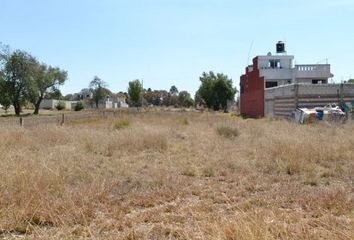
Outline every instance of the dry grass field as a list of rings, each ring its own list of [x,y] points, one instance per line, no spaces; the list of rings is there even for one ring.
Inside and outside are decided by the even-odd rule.
[[[354,239],[354,124],[338,125],[315,124],[309,125],[296,125],[286,121],[267,119],[243,119],[226,114],[181,112],[150,112],[130,113],[126,112],[115,118],[68,121],[64,126],[49,125],[38,128],[1,128],[0,167],[0,239],[198,239],[202,240],[303,239]]]

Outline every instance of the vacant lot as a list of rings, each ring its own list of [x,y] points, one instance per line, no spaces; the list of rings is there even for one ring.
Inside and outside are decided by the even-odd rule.
[[[260,120],[242,119],[226,114],[175,112],[146,112],[142,113],[122,113],[118,118],[79,120],[71,121],[61,127],[52,125],[39,128],[1,128],[0,164],[0,238],[53,239],[212,239],[222,240],[251,239],[354,239],[354,124],[340,125],[297,125],[284,121],[264,119]]]

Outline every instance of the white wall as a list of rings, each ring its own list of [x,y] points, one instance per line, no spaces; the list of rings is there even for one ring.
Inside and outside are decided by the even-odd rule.
[[[62,100],[48,99],[44,99],[41,101],[40,108],[41,109],[49,109],[53,110],[59,102],[63,102],[65,105],[65,109],[69,110],[72,109],[72,105],[75,104],[76,104],[77,101],[68,101]]]

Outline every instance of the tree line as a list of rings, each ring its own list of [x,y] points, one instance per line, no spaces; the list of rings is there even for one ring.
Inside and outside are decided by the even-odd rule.
[[[127,94],[128,104],[132,106],[138,107],[143,105],[164,106],[187,107],[194,106],[194,101],[190,94],[186,90],[180,91],[175,85],[171,86],[170,91],[162,90],[153,90],[150,88],[144,90],[141,83],[138,79],[133,81],[129,82],[128,90]]]
[[[68,76],[67,72],[57,67],[53,67],[44,63],[39,62],[34,56],[25,51],[19,50],[11,51],[9,47],[0,44],[0,104],[6,110],[13,105],[16,115],[20,115],[23,107],[31,104],[34,108],[34,114],[38,114],[41,102],[45,98],[72,100],[73,94],[62,97],[59,87],[64,84]],[[126,98],[127,103],[131,106],[138,107],[143,105],[189,107],[198,105],[202,105],[215,110],[225,110],[227,106],[227,102],[234,99],[237,89],[232,86],[232,80],[228,76],[221,73],[214,74],[211,70],[210,72],[204,72],[200,77],[200,86],[193,99],[190,93],[184,90],[180,92],[174,84],[168,91],[164,90],[160,90],[144,89],[140,81],[136,80],[129,82],[127,92],[123,93]],[[107,88],[108,84],[98,77],[96,75],[89,84],[89,89],[92,94],[92,102],[98,108],[100,101],[105,99],[109,95],[115,95]]]
[[[228,101],[233,101],[238,90],[233,86],[232,81],[227,75],[220,73],[215,74],[215,73],[211,71],[209,72],[204,72],[199,79],[201,83],[200,86],[193,99],[188,91],[183,91],[179,92],[176,86],[172,85],[169,92],[162,90],[156,90],[152,91],[152,89],[144,90],[139,80],[136,80],[129,82],[128,92],[128,96],[130,96],[130,100],[134,106],[141,106],[146,101],[150,104],[159,106],[163,105],[168,106],[170,105],[182,107],[189,107],[198,105],[202,105],[215,110],[226,110]]]
[[[237,89],[232,86],[232,79],[228,78],[228,76],[221,73],[214,74],[211,70],[209,73],[204,72],[200,78],[201,84],[193,99],[189,92],[185,90],[179,91],[175,85],[172,85],[169,90],[153,90],[150,88],[144,89],[141,81],[137,79],[129,82],[127,92],[120,92],[117,94],[112,93],[108,88],[108,84],[96,75],[90,83],[88,89],[92,94],[91,104],[92,102],[98,109],[99,102],[103,100],[108,96],[124,96],[128,105],[132,107],[151,106],[161,106],[190,107],[200,105],[216,110],[226,110],[228,101],[233,101],[236,93],[237,93]],[[67,100],[77,100],[79,99],[74,99],[72,94],[69,94],[61,98]]]

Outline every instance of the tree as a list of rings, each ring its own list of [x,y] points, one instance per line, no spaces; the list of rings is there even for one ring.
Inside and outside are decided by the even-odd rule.
[[[4,66],[8,60],[11,54],[10,53],[9,46],[5,45],[0,42],[0,105],[1,103],[3,109],[7,112],[12,103],[12,98],[8,91],[9,89],[9,84],[6,80],[5,72],[4,70]]]
[[[237,91],[232,85],[232,79],[229,79],[228,76],[221,73],[217,73],[216,75],[211,71],[208,73],[204,72],[200,78],[201,84],[196,94],[196,102],[198,97],[198,103],[203,100],[207,106],[214,109],[214,110],[218,110],[222,109],[226,110],[227,106],[227,100],[233,100],[235,95]]]
[[[350,79],[349,78],[348,83],[354,83],[354,79]]]
[[[177,107],[178,103],[178,94],[179,92],[176,86],[174,85],[172,86],[171,87],[169,91],[169,95],[168,99],[169,101],[168,105],[175,106]]]
[[[35,106],[34,114],[38,114],[40,104],[46,94],[55,94],[60,93],[58,87],[63,84],[67,78],[67,72],[61,70],[44,64],[40,64],[35,58],[25,51],[17,50],[13,52],[10,51],[8,46],[0,44],[0,52],[1,90],[1,100],[4,104],[10,101],[14,108],[17,116],[20,115],[22,106],[26,103],[31,103]]]
[[[4,74],[0,71],[0,104],[1,104],[3,109],[7,112],[7,111],[11,105],[11,96],[8,94],[7,89],[7,83],[4,78]]]
[[[143,91],[142,85],[139,80],[136,80],[129,82],[128,92],[129,98],[132,104],[137,107],[140,106],[141,106],[141,99]]]
[[[152,89],[150,88],[149,87],[147,91],[144,91],[143,97],[149,106],[150,105],[154,105],[154,101],[156,96],[154,91],[150,90]]]
[[[69,101],[75,100],[74,99],[74,95],[72,94],[68,94],[64,96],[63,99]]]
[[[106,88],[107,84],[102,80],[99,77],[95,76],[93,80],[90,83],[89,87],[91,91],[93,94],[93,100],[97,109],[99,106],[99,101],[103,100],[106,96],[107,96],[108,92]]]
[[[178,90],[176,86],[175,85],[171,86],[171,87],[169,92],[171,96],[177,96],[179,91]]]
[[[46,95],[51,96],[49,95],[60,97],[61,94],[59,90],[59,86],[64,84],[67,78],[67,72],[63,71],[56,67],[48,66],[44,64],[38,64],[34,72],[34,79],[31,85],[31,89],[28,94],[29,101],[34,105],[34,114],[38,114],[40,105],[41,102]]]
[[[60,90],[58,89],[53,89],[53,90],[45,94],[44,98],[47,99],[54,99],[58,100],[63,99],[61,100],[66,100],[68,99],[64,99],[64,98]]]
[[[190,94],[186,91],[180,91],[178,97],[178,105],[181,106],[186,107],[190,107],[194,105],[194,100],[192,99]]]
[[[15,114],[19,117],[22,107],[28,99],[28,96],[32,86],[35,74],[36,67],[39,65],[36,59],[26,52],[18,50],[16,51],[6,56],[6,60],[2,55],[1,57],[4,63],[3,69],[2,69],[4,81],[5,81],[4,88],[2,94],[6,93],[10,99],[11,102],[15,110]]]

